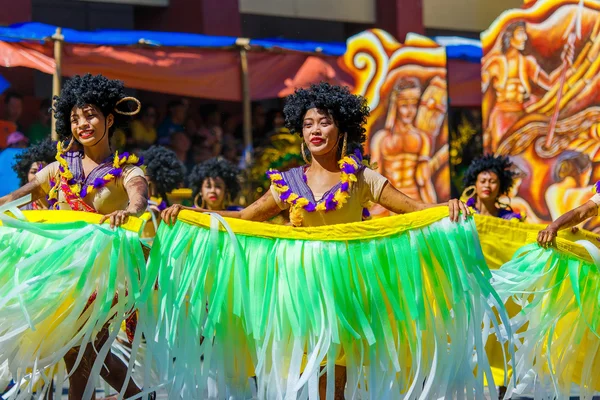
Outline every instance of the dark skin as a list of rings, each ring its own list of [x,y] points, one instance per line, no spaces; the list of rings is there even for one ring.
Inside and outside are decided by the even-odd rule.
[[[306,112],[303,132],[303,136],[306,144],[311,153],[311,164],[306,173],[309,187],[315,192],[323,192],[337,183],[340,178],[340,171],[337,152],[339,142],[343,136],[334,121],[328,114],[316,109],[311,109]],[[449,206],[450,220],[457,222],[461,213],[465,219],[470,213],[467,207],[458,200],[454,199],[442,204],[429,204],[412,199],[396,189],[391,185],[386,183],[379,199],[379,204],[397,214],[401,214],[418,211],[437,206]],[[217,211],[219,215],[231,218],[237,218],[259,222],[264,222],[275,216],[281,211],[271,193],[268,192],[258,200],[242,211]],[[170,225],[174,224],[180,211],[185,209],[197,212],[205,212],[209,210],[187,207],[177,204],[168,208],[161,213],[161,219]]]
[[[114,122],[114,116],[110,114],[106,116],[94,105],[89,104],[82,107],[73,107],[71,114],[71,132],[74,139],[82,145],[84,154],[82,162],[84,173],[87,177],[92,170],[102,163],[113,154],[110,146],[108,133]],[[116,210],[102,217],[100,223],[109,222],[111,229],[125,224],[130,216],[141,216],[146,210],[148,198],[148,185],[144,177],[136,177],[127,182],[125,187],[129,200],[129,206],[124,210]],[[98,335],[93,346],[89,343],[84,351],[84,356],[79,367],[73,373],[70,378],[69,399],[81,400],[88,380],[90,371],[97,356],[94,347],[99,350],[106,340],[108,335],[106,326]],[[102,368],[101,375],[114,389],[121,390],[127,370],[125,364],[110,352],[104,362],[106,368]],[[22,197],[31,194],[33,201],[40,199],[46,195],[41,184],[36,177],[29,183],[0,199],[0,205]],[[69,373],[74,366],[78,349],[72,349],[65,357],[65,362]],[[125,396],[130,397],[142,391],[130,380],[126,389]]]
[[[108,131],[114,123],[114,117],[111,113],[105,117],[95,105],[87,105],[81,108],[74,107],[71,114],[71,132],[73,136],[83,147],[84,157],[82,161],[84,172],[86,176],[112,154],[110,147]],[[126,210],[117,210],[104,216],[99,223],[109,221],[111,228],[120,226],[126,222],[129,216],[140,216],[146,211],[148,195],[148,186],[146,180],[140,176],[130,180],[125,187],[130,201]],[[0,199],[0,206],[6,203],[31,194],[33,202],[47,196],[37,178],[33,178],[29,183]]]
[[[322,193],[336,184],[340,179],[340,172],[338,152],[343,135],[332,117],[324,111],[314,108],[307,111],[304,118],[303,131],[303,139],[311,154],[311,163],[306,171],[307,183],[312,191]],[[451,220],[455,222],[459,220],[461,212],[465,220],[470,213],[466,205],[458,200],[452,200],[447,203],[439,204],[429,204],[409,198],[390,184],[386,183],[380,196],[379,204],[397,214],[401,214],[418,211],[437,206],[448,206]],[[265,195],[242,211],[221,211],[215,212],[224,217],[235,218],[260,222],[266,221],[282,212],[269,190]],[[210,210],[197,209],[174,205],[162,212],[161,219],[170,225],[174,225],[181,210],[186,209],[198,212],[205,212]],[[346,384],[346,369],[341,366],[336,366],[335,399],[342,398]],[[326,386],[326,376],[320,378],[319,389],[321,398],[325,398]]]
[[[571,228],[576,230],[575,226],[590,218],[598,215],[598,206],[591,200],[584,204],[564,214],[550,224],[543,230],[539,232],[537,240],[540,245],[544,247],[547,247],[553,244],[557,235],[558,231],[565,229]]]

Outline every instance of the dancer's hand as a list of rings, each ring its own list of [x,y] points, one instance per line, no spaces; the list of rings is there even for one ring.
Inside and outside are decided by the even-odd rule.
[[[162,220],[163,221],[169,225],[173,225],[176,223],[178,214],[183,210],[183,206],[179,204],[174,204],[161,212],[160,216]]]
[[[542,230],[538,233],[538,237],[537,240],[540,246],[546,248],[553,243],[557,235],[557,228],[550,224],[543,230]]]
[[[184,206],[180,204],[174,204],[161,212],[160,216],[162,221],[166,222],[169,225],[173,225],[176,223],[178,215],[182,210],[187,210],[200,211],[202,210]]]
[[[461,213],[463,214],[463,219],[467,220],[466,219],[471,213],[468,207],[461,201],[457,199],[452,199],[448,202],[449,212],[449,217],[452,222],[457,222]]]
[[[103,224],[107,220],[109,220],[111,229],[118,227],[126,223],[129,217],[132,213],[127,210],[118,210],[108,214],[104,215],[100,220],[100,224]]]

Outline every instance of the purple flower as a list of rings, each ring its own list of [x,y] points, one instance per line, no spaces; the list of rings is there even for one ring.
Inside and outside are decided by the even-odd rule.
[[[280,195],[280,199],[283,201],[285,201],[289,198],[292,193],[291,189],[289,189]]]
[[[50,179],[50,187],[54,187],[56,183],[54,180],[55,179]]]
[[[73,177],[71,180],[70,178],[67,182],[68,185],[73,185],[77,182],[76,181]]]
[[[65,171],[62,165],[59,166],[59,171],[62,173],[66,172]]]
[[[121,161],[122,160],[126,160],[129,156],[130,155],[129,152],[125,152],[119,157]]]
[[[103,178],[95,178],[93,182],[93,186],[95,189],[99,189],[103,187],[105,184],[105,182]]]
[[[303,208],[308,212],[314,212],[316,209],[316,204],[310,202]]]
[[[349,174],[353,174],[356,172],[356,168],[353,165],[349,164],[343,164],[341,169],[344,173]]]
[[[57,202],[57,200],[55,199],[48,199],[48,204],[50,209],[54,208],[53,207]]]
[[[80,197],[82,198],[85,198],[87,195],[87,186],[85,186],[81,189],[80,193]]]
[[[325,203],[326,211],[330,211],[335,210],[337,205],[337,201],[334,200],[334,195],[335,194],[331,193],[324,199]]]
[[[139,161],[134,165],[139,167],[142,166],[144,163],[144,158],[145,157],[141,156],[139,157]]]
[[[362,161],[362,156],[361,152],[359,148],[356,148],[353,155],[356,157],[358,161]]]
[[[273,181],[276,185],[285,186],[287,185],[287,182],[286,181],[282,179],[278,179]]]
[[[307,177],[304,171],[302,176],[305,183],[307,183]]]
[[[470,197],[467,202],[466,205],[470,207],[474,207],[475,205],[475,199],[474,197]]]
[[[366,219],[370,217],[370,213],[368,209],[367,208],[363,208],[362,213],[363,220],[364,219]]]
[[[596,193],[600,193],[600,181],[598,181],[594,186],[595,191]]]
[[[121,168],[114,168],[108,173],[116,177],[117,178],[121,176],[123,171],[122,170]]]
[[[167,208],[167,204],[165,200],[163,200],[157,207],[159,211],[163,211],[164,210]]]
[[[340,189],[342,190],[340,191],[347,192],[349,189],[349,182],[346,182],[342,183]]]

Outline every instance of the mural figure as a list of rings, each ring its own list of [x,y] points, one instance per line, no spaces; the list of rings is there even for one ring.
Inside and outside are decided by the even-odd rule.
[[[431,171],[430,167],[432,138],[422,131],[415,127],[414,123],[417,115],[417,111],[422,93],[420,81],[415,78],[410,77],[400,79],[394,87],[391,95],[386,127],[375,134],[371,141],[371,161],[377,164],[379,172],[388,178],[394,186],[408,196],[425,202],[436,203],[436,195],[431,178]]]
[[[563,69],[561,65],[549,74],[544,71],[534,56],[527,56],[523,54],[528,38],[525,21],[518,21],[510,24],[502,34],[501,53],[493,55],[484,62],[482,69],[482,86],[484,94],[488,89],[492,90],[495,98],[495,103],[487,120],[487,127],[484,133],[484,150],[490,154],[497,149],[500,142],[510,127],[522,117],[525,112],[525,104],[532,100],[532,85],[537,85],[540,89],[547,91],[557,82]],[[564,62],[572,63],[573,53],[573,44],[567,45],[562,53],[561,58]]]
[[[483,51],[482,72],[484,147],[487,152],[509,156],[524,174],[518,190],[519,205],[526,214],[529,222],[549,222],[565,206],[564,195],[589,194],[593,184],[600,179],[600,53],[600,3],[592,0],[539,0],[529,2],[521,8],[506,11],[481,35]],[[599,224],[593,219],[586,222],[585,228],[594,230]]]
[[[408,35],[403,45],[382,30],[370,30],[350,38],[348,42],[348,50],[344,56],[344,65],[355,81],[355,93],[365,96],[369,101],[371,115],[367,123],[367,152],[371,157],[371,163],[397,188],[414,199],[432,203],[448,200],[450,196],[450,180],[447,111],[447,77],[445,51],[430,39],[414,34]],[[374,216],[390,215],[388,211],[376,207],[371,211]]]

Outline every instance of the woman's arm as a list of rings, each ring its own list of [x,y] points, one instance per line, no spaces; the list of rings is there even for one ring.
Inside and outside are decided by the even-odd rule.
[[[100,221],[100,224],[109,219],[111,228],[120,226],[126,222],[129,216],[139,217],[144,213],[147,208],[148,202],[148,184],[145,178],[137,176],[128,181],[125,187],[129,200],[129,204],[126,210],[118,210],[106,215],[104,215]]]
[[[187,207],[177,204],[174,205],[164,210],[161,214],[161,219],[170,225],[175,224],[178,214],[182,209],[198,212],[213,212],[227,218],[235,218],[260,222],[266,221],[275,216],[281,211],[274,198],[270,190],[259,199],[248,207],[241,211],[212,211],[203,209]]]
[[[37,178],[34,178],[33,180],[20,188],[11,193],[0,198],[0,206],[28,195],[31,194],[32,198],[32,202],[42,198],[46,194]]]
[[[461,211],[465,219],[470,213],[470,212],[467,206],[459,200],[453,199],[446,203],[436,204],[427,204],[423,202],[412,199],[396,189],[389,182],[384,185],[378,204],[397,214],[401,214],[424,210],[425,209],[438,206],[448,206],[450,219],[455,222],[458,221]]]
[[[598,214],[598,207],[596,203],[590,200],[578,207],[562,215],[544,229],[538,233],[538,243],[544,247],[551,243],[557,235],[557,232],[564,229],[570,228]]]

